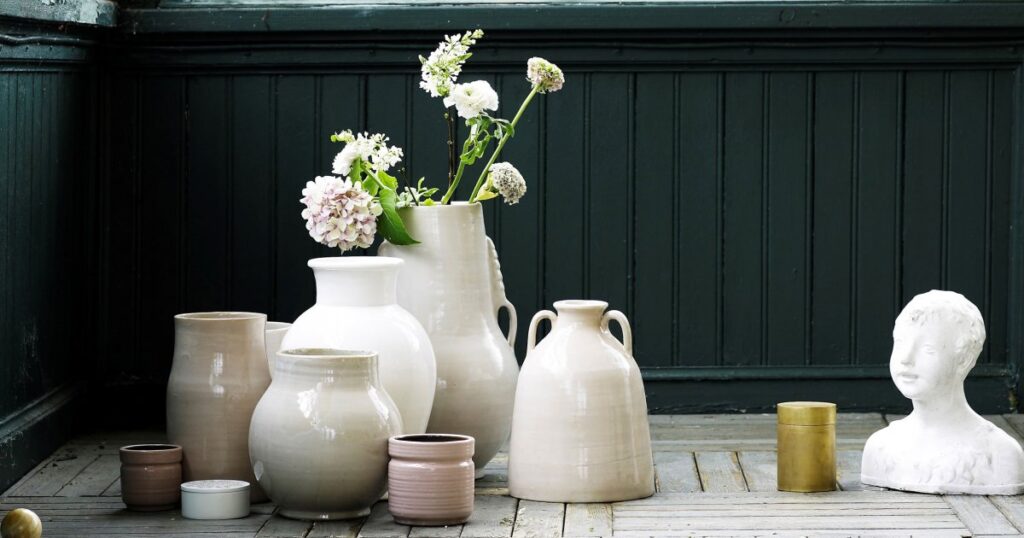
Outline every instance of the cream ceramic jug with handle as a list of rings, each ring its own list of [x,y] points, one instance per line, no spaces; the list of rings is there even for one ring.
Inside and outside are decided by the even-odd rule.
[[[608,303],[601,301],[569,300],[554,303],[557,314],[546,310],[535,314],[529,328],[527,356],[521,370],[515,398],[509,460],[509,486],[511,495],[518,498],[551,502],[613,502],[647,497],[654,493],[655,487],[646,400],[640,371],[632,355],[632,334],[626,316],[617,310],[605,313]],[[552,322],[552,332],[537,345],[536,328],[545,318]],[[620,324],[624,338],[621,344],[608,329],[612,320]]]

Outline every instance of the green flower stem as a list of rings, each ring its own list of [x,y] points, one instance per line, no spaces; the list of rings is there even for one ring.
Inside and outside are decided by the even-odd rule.
[[[447,191],[441,201],[441,205],[445,205],[449,203],[457,188],[463,174],[466,164],[460,157],[460,163],[456,174]],[[465,141],[462,153],[463,155],[474,145],[475,145],[479,136],[479,130],[474,126],[470,134]]]
[[[529,94],[525,99],[511,123],[511,128],[505,132],[480,175],[469,198],[469,203],[474,202],[481,188],[489,170],[496,160],[501,151],[513,132],[515,127],[533,98],[539,92],[539,86],[534,86]]]

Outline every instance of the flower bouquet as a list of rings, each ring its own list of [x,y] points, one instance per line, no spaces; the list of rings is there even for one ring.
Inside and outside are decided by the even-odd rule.
[[[527,79],[532,87],[511,121],[489,114],[499,108],[498,95],[487,81],[457,82],[463,66],[472,55],[468,49],[484,36],[482,29],[449,36],[426,58],[420,56],[422,79],[419,86],[433,97],[442,99],[448,136],[448,176],[443,195],[439,187],[425,186],[426,178],[420,178],[416,185],[406,184],[400,187],[398,179],[389,173],[404,157],[402,149],[389,144],[389,138],[383,134],[356,133],[346,130],[331,136],[331,141],[346,144],[333,160],[332,175],[320,176],[307,183],[300,201],[305,205],[302,214],[311,237],[321,243],[344,251],[371,246],[378,231],[384,239],[395,245],[409,245],[418,243],[407,230],[398,210],[403,207],[449,205],[465,173],[490,151],[490,155],[480,171],[467,202],[474,203],[500,197],[508,204],[516,204],[526,192],[526,180],[510,162],[495,162],[502,150],[515,133],[515,128],[536,94],[556,92],[564,85],[564,75],[556,65],[542,58],[531,58],[527,64]],[[455,117],[463,118],[469,130],[459,155]]]

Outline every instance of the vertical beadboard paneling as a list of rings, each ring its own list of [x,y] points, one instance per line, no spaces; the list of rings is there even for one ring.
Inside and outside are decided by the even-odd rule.
[[[808,140],[811,135],[807,128],[809,111],[807,105],[811,90],[807,73],[773,73],[769,79],[768,116],[770,120],[767,130],[769,145],[767,152],[767,231],[767,285],[765,363],[775,365],[803,365],[806,360],[805,344],[809,313],[805,310],[807,253],[806,227],[808,168]]]
[[[13,287],[13,269],[12,264],[13,242],[13,226],[12,217],[14,202],[15,165],[17,161],[15,152],[17,105],[17,74],[3,74],[0,78],[0,145],[0,155],[4,156],[0,164],[0,352],[7,356],[11,356],[13,337],[13,301],[10,291]],[[5,415],[14,409],[16,405],[13,395],[10,391],[0,391],[0,413]],[[16,364],[14,360],[0,360],[0,375],[4,379],[12,379]]]
[[[891,333],[894,315],[893,300],[897,291],[896,270],[897,264],[897,187],[899,183],[900,107],[901,98],[900,73],[896,72],[861,73],[860,78],[856,159],[858,174],[856,199],[857,223],[855,261],[855,330],[856,352],[854,359],[857,364],[887,364],[891,351]]]
[[[584,282],[585,275],[584,246],[586,240],[584,236],[585,208],[587,204],[585,183],[589,182],[591,169],[586,149],[588,117],[585,110],[587,76],[567,72],[567,79],[574,81],[547,101],[545,124],[545,152],[549,157],[545,164],[545,245],[543,262],[545,290],[543,304],[548,305],[559,299],[585,297]],[[510,263],[503,260],[503,268]]]
[[[629,155],[628,146],[630,108],[623,105],[630,102],[632,97],[627,74],[595,74],[590,78],[589,129],[588,135],[590,171],[586,179],[589,185],[587,204],[583,207],[589,220],[588,234],[584,239],[588,244],[586,266],[589,298],[605,300],[611,309],[627,310],[631,270],[630,235]]]
[[[275,213],[272,199],[274,179],[271,83],[270,76],[233,76],[230,91],[231,123],[229,128],[233,134],[231,138],[230,190],[227,201],[232,209],[230,216],[230,230],[233,253],[231,258],[230,308],[238,310],[270,313],[272,309],[272,296],[274,272],[274,243],[273,238]]]
[[[117,369],[115,375],[125,374],[129,376],[139,375],[148,370],[148,366],[135,363],[139,358],[136,340],[145,328],[147,335],[151,334],[138,315],[141,311],[137,285],[138,265],[136,215],[138,203],[139,178],[137,174],[140,138],[137,126],[147,126],[139,108],[139,77],[131,75],[112,76],[109,100],[126,113],[111,116],[109,128],[111,134],[109,145],[108,211],[107,220],[109,226],[107,236],[109,252],[104,275],[108,283],[107,303],[110,309],[105,334],[101,335],[101,347]],[[166,361],[170,361],[170,347],[165,347]],[[159,360],[155,356],[146,360]]]
[[[636,306],[632,315],[634,338],[646,343],[634,352],[638,361],[649,366],[669,366],[676,355],[675,321],[676,317],[675,275],[679,244],[674,224],[679,218],[675,194],[678,182],[678,122],[676,78],[673,74],[637,74],[635,92],[635,141],[634,182],[636,210],[633,230],[635,265],[634,302]],[[715,183],[713,175],[700,179]]]
[[[276,221],[276,272],[275,293],[276,317],[283,321],[292,321],[315,301],[315,287],[312,272],[307,266],[307,261],[316,246],[309,235],[300,216],[301,206],[299,199],[306,183],[315,177],[330,172],[321,169],[322,163],[316,159],[316,149],[322,142],[317,140],[320,126],[315,109],[316,79],[311,76],[277,76],[273,81],[275,140],[274,144]]]
[[[232,246],[229,242],[229,221],[231,212],[235,209],[228,204],[229,182],[230,141],[228,137],[230,129],[229,102],[230,78],[223,76],[200,76],[189,78],[187,83],[188,117],[186,129],[188,139],[186,189],[186,310],[191,311],[227,310]]]
[[[541,213],[543,190],[541,182],[541,156],[539,145],[541,138],[542,106],[547,97],[538,94],[518,124],[515,136],[508,142],[497,162],[510,162],[522,173],[527,183],[527,193],[517,205],[506,205],[500,197],[484,203],[498,213],[500,225],[493,236],[498,246],[507,298],[514,304],[523,323],[527,323],[534,313],[549,306],[540,304],[537,291],[541,285],[539,270],[541,262],[537,245],[543,231]],[[511,120],[519,106],[530,90],[529,84],[519,73],[500,75],[500,116]],[[517,339],[516,351],[521,360],[525,355],[526,332],[522,331]],[[474,184],[490,152],[470,172],[467,183]],[[557,200],[551,200],[556,207],[565,207]],[[489,149],[496,147],[496,141]],[[503,318],[502,327],[506,326]]]
[[[438,187],[442,196],[447,186],[448,167],[447,144],[448,137],[446,122],[443,115],[445,108],[441,97],[434,98],[416,86],[411,92],[411,112],[412,129],[409,138],[412,144],[406,150],[406,166],[410,183],[414,186],[420,177],[426,177],[425,185]],[[465,120],[455,116],[454,121],[457,126],[464,124]],[[456,150],[456,167],[462,147],[460,142]],[[510,105],[503,100],[501,110],[507,110]],[[401,183],[404,178],[397,176]]]
[[[674,154],[677,160],[673,167],[675,178],[670,202],[675,207],[670,224],[675,248],[671,265],[675,274],[676,293],[668,298],[673,301],[676,323],[675,364],[689,366],[714,366],[721,358],[722,266],[722,208],[724,157],[723,148],[724,100],[725,75],[709,73],[687,73],[676,76]],[[667,265],[667,256],[663,255],[644,262]],[[645,305],[638,302],[637,311],[643,310]]]
[[[944,144],[945,114],[943,90],[945,77],[943,72],[910,72],[906,74],[904,161],[904,188],[902,220],[903,238],[903,304],[914,296],[932,289],[942,289],[941,272],[943,261],[941,254],[943,207],[944,161],[946,157]]]
[[[991,178],[988,198],[989,228],[988,271],[989,277],[987,294],[989,298],[989,310],[983,313],[986,317],[987,340],[986,353],[989,362],[1003,364],[1008,363],[1008,328],[1010,256],[1010,207],[1011,178],[1015,177],[1011,167],[1013,155],[1014,74],[1010,71],[997,71],[992,75],[991,102],[991,120],[988,155]],[[1017,133],[1017,140],[1021,140],[1021,133]]]
[[[725,76],[724,166],[722,211],[723,215],[723,287],[722,291],[723,311],[723,365],[730,366],[752,365],[760,362],[762,347],[762,310],[763,202],[762,198],[765,118],[764,99],[764,77],[762,73],[730,73]]]
[[[855,75],[848,73],[818,73],[815,80],[814,167],[814,201],[812,299],[812,364],[849,364],[851,357],[850,341],[851,315],[852,215],[852,198],[855,181],[853,157],[855,152],[854,123],[856,105],[855,96]]]
[[[950,73],[949,102],[949,148],[956,148],[947,155],[948,181],[946,243],[943,250],[946,254],[946,289],[957,291],[976,304],[983,314],[987,309],[985,288],[986,268],[986,204],[987,121],[988,78],[986,73],[977,71],[962,71]]]
[[[167,343],[173,341],[173,317],[183,307],[180,271],[186,266],[181,233],[185,209],[181,205],[184,186],[182,172],[184,168],[182,146],[170,142],[182,138],[184,123],[185,80],[182,76],[146,77],[139,82],[139,113],[149,126],[146,135],[138,138],[140,162],[139,203],[143,209],[138,216],[139,229],[150,231],[139,243],[140,254],[138,258],[139,324],[146,328],[147,336],[139,339],[139,356],[151,358],[143,362],[145,376],[162,377],[166,375],[170,357]]]

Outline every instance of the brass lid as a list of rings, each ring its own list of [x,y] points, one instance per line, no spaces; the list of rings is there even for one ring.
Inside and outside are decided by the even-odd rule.
[[[810,426],[835,424],[836,416],[836,407],[835,403],[821,402],[796,401],[792,402],[785,402],[777,404],[778,424],[799,425]]]

